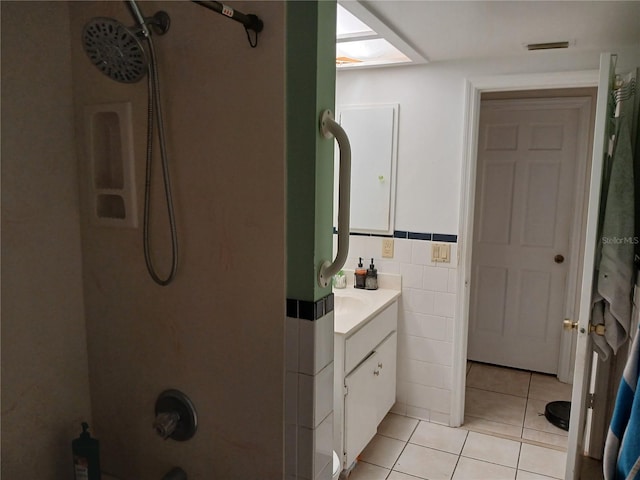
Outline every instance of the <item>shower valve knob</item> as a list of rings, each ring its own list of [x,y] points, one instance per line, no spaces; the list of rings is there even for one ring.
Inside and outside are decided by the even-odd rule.
[[[160,394],[156,402],[155,411],[155,420],[153,424],[154,429],[158,435],[165,439],[170,438],[179,441],[184,441],[190,439],[195,433],[197,429],[197,416],[194,405],[188,397],[183,393],[174,389],[164,391]]]
[[[155,420],[153,426],[156,432],[164,439],[169,438],[174,432],[180,420],[180,415],[176,412],[162,412],[157,415]]]

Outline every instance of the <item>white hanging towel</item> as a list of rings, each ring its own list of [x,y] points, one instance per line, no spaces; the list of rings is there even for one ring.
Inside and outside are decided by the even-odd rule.
[[[633,163],[631,141],[625,115],[616,120],[620,123],[612,157],[605,207],[601,241],[601,254],[595,291],[593,299],[594,303],[591,324],[604,324],[606,329],[604,337],[593,334],[594,342],[603,359],[607,359],[611,352],[615,353],[628,337],[631,318],[631,297],[634,263],[634,194]]]

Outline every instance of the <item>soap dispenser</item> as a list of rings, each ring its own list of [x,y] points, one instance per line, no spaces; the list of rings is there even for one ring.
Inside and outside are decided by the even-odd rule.
[[[99,441],[91,436],[88,431],[89,425],[83,421],[82,426],[83,431],[78,438],[72,441],[72,448],[74,467],[74,476],[75,480],[101,480],[99,453]]]
[[[367,272],[362,263],[362,259],[360,256],[358,266],[355,271],[355,275],[354,288],[366,289],[366,278]]]
[[[378,289],[377,268],[376,270],[372,257],[370,266],[366,273],[365,288],[368,290],[374,290]]]

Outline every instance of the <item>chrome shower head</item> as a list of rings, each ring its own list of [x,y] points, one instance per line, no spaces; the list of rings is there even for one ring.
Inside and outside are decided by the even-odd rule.
[[[135,32],[115,20],[110,18],[98,17],[91,20],[85,25],[82,37],[84,49],[90,60],[100,71],[114,80],[125,83],[134,83],[143,78],[147,71],[147,56]]]

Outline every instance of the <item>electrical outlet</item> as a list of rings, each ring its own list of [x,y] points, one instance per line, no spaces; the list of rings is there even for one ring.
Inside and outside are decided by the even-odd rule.
[[[393,258],[394,252],[394,242],[392,238],[383,238],[382,243],[382,257],[385,258]]]

